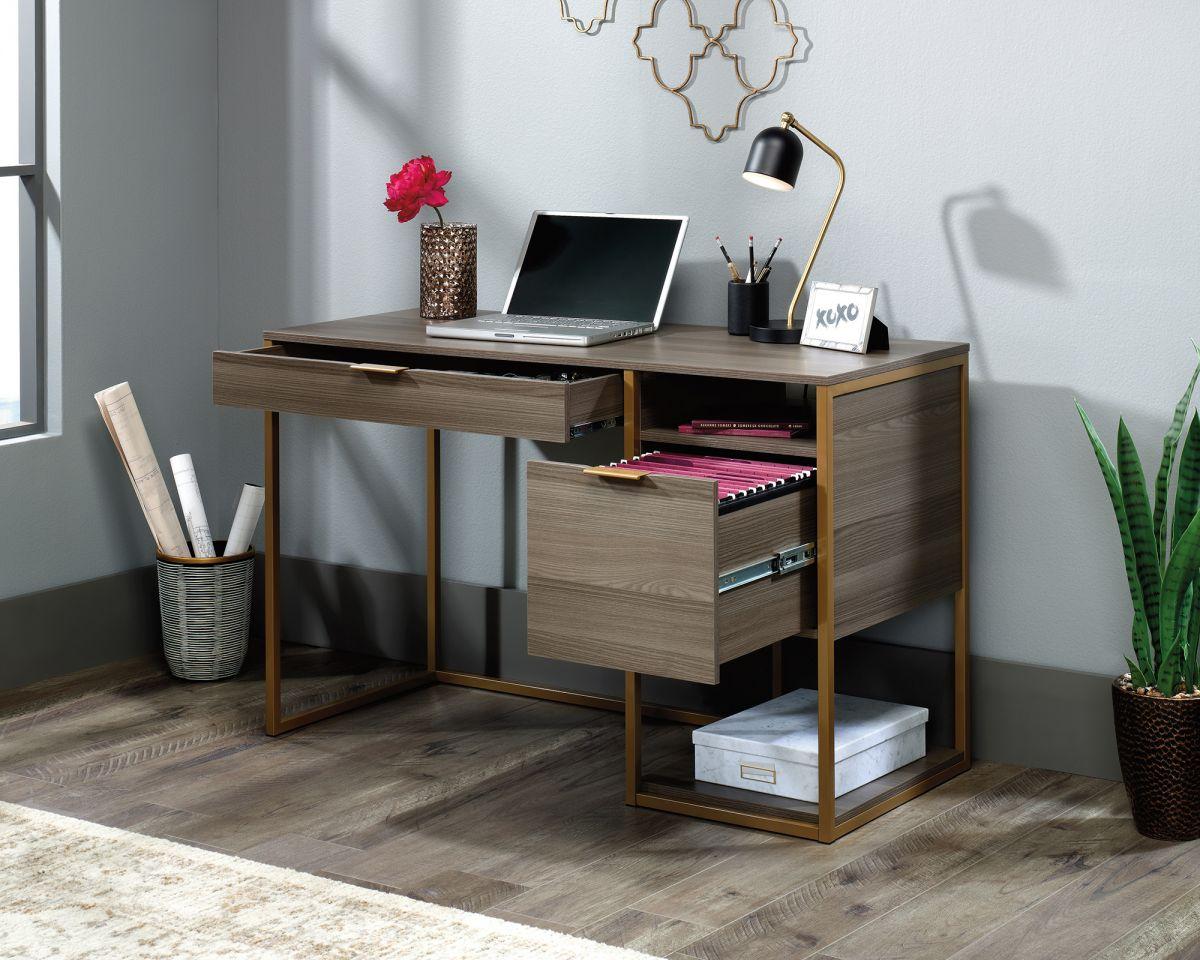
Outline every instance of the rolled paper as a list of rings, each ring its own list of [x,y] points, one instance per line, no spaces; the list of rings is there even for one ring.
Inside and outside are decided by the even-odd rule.
[[[245,483],[241,493],[223,555],[230,556],[244,552],[249,549],[252,538],[257,526],[263,507],[265,495],[262,486]]]
[[[216,554],[191,454],[184,453],[170,457],[170,463],[184,516],[184,520],[191,542],[194,556],[200,558],[214,558]]]

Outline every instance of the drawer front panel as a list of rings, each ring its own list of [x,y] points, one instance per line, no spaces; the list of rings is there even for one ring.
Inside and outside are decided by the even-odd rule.
[[[585,474],[579,465],[531,462],[528,466],[528,645],[530,654],[704,683],[716,683],[716,484],[710,480],[652,475],[635,482]]]
[[[635,471],[618,469],[609,476],[588,474],[579,465],[531,462],[528,466],[528,646],[530,654],[665,677],[708,683],[718,682],[720,664],[812,627],[815,622],[815,566],[771,576],[718,594],[716,576],[815,540],[815,492],[811,487],[718,517],[713,480],[649,474],[634,480]]]
[[[357,365],[345,362],[288,355],[276,346],[259,350],[213,353],[213,395],[214,403],[282,412],[419,426],[554,442],[569,441],[572,427],[621,415],[621,376],[612,374],[566,383],[448,371],[390,367],[387,363]]]

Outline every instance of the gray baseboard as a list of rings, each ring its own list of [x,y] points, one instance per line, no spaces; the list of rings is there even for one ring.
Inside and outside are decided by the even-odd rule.
[[[93,667],[150,654],[161,648],[157,589],[154,567],[145,567],[0,601],[0,689],[9,689]]]
[[[1119,779],[1107,676],[972,657],[973,747],[977,758]],[[156,651],[161,648],[154,571],[149,567],[0,602],[0,638],[5,638],[0,690]],[[281,563],[285,641],[316,646],[330,646],[397,659],[424,662],[424,577],[289,557]],[[618,672],[531,657],[525,650],[526,595],[518,590],[450,582],[444,583],[441,668],[621,697],[624,681]],[[928,706],[931,712],[930,743],[949,743],[952,719],[950,653],[849,637],[838,644],[837,685],[839,692]],[[719,687],[647,678],[644,691],[647,701],[720,713],[731,712],[770,697],[766,650],[726,665]],[[789,685],[812,685],[815,658],[812,641],[797,639],[787,645],[785,663]],[[261,637],[261,562],[253,633]]]

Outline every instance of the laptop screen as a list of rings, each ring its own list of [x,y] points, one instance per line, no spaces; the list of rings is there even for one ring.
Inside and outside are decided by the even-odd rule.
[[[643,322],[656,321],[673,271],[686,222],[686,217],[659,218],[553,213],[537,213],[505,310],[512,314]]]

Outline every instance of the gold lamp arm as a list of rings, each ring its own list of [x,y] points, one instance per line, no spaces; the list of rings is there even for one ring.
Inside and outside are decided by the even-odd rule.
[[[845,169],[842,161],[838,154],[799,123],[791,113],[783,113],[781,120],[782,127],[791,127],[818,147],[834,161],[839,171],[839,183],[815,243],[810,254],[790,304],[787,316],[787,326],[791,329],[794,325],[794,314],[801,295],[806,285],[812,268],[842,193],[845,182]]]

